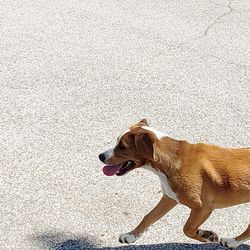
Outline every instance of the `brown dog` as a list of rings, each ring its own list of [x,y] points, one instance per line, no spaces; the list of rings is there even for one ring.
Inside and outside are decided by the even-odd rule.
[[[244,242],[250,239],[250,223],[245,232],[234,238],[219,238],[215,232],[199,229],[199,227],[210,215],[215,208],[222,208],[250,201],[250,148],[234,149],[228,149],[212,145],[204,144],[200,143],[196,144],[191,144],[185,141],[176,140],[168,137],[163,133],[150,128],[145,118],[143,119],[120,136],[115,147],[99,155],[100,160],[107,165],[103,170],[106,175],[116,175],[120,176],[136,168],[142,167],[155,173],[159,177],[164,194],[160,201],[154,209],[144,217],[140,224],[132,231],[126,234],[120,235],[119,241],[122,243],[131,243],[136,241],[150,225],[159,219],[179,203],[188,206],[191,210],[190,215],[183,229],[185,234],[189,237],[204,242],[218,242],[223,246],[233,249],[237,247]]]

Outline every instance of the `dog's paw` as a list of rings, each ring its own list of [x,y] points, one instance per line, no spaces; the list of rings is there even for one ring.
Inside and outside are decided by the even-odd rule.
[[[141,235],[136,235],[131,232],[123,234],[122,233],[119,237],[119,242],[122,243],[127,243],[127,244],[135,242],[138,238],[140,238]]]
[[[208,242],[210,242],[214,243],[219,241],[219,238],[217,234],[211,231],[199,229],[197,233],[205,240]]]
[[[232,238],[221,238],[220,241],[220,245],[229,249],[236,249],[240,244],[241,246],[241,243]]]

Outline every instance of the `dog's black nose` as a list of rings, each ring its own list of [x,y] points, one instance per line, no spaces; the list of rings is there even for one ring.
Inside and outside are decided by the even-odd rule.
[[[99,155],[99,157],[100,161],[104,162],[106,158],[104,154],[103,153]]]

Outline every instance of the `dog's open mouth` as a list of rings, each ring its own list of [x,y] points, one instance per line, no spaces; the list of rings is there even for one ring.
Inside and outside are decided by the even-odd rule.
[[[117,165],[107,165],[103,167],[103,173],[108,176],[112,176],[116,174],[118,176],[124,175],[126,173],[130,171],[134,168],[135,164],[134,162],[129,160],[129,161],[124,162],[123,164]]]

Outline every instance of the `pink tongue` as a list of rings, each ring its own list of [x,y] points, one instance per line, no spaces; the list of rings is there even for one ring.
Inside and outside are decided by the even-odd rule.
[[[107,165],[108,166],[104,166],[103,169],[103,173],[108,176],[111,176],[116,174],[117,172],[121,167],[120,165],[111,166]]]

